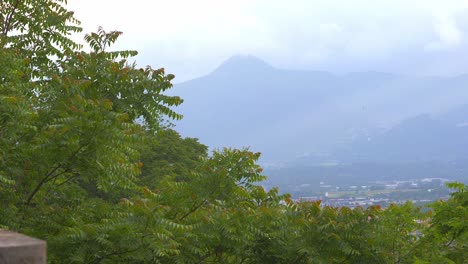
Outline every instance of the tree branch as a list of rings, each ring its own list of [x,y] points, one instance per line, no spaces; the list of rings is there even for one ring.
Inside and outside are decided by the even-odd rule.
[[[20,0],[16,0],[12,7],[13,7],[12,11],[7,15],[4,22],[4,26],[2,34],[6,36],[10,30],[12,19],[15,14],[20,2]]]
[[[61,167],[61,164],[58,164],[57,166],[53,168],[50,172],[45,175],[45,176],[39,183],[28,197],[26,203],[27,206],[29,206],[32,200],[35,195],[40,189],[48,180],[48,179],[50,176],[51,175]]]
[[[63,163],[60,163],[50,171],[45,176],[39,183],[36,187],[28,197],[26,203],[27,206],[29,206],[31,202],[34,197],[44,184],[51,180],[56,178],[61,175],[67,172],[69,172],[70,168],[69,167],[63,171],[53,176],[52,176],[58,169],[63,168]],[[76,157],[76,156],[87,144],[84,144],[79,147],[67,160],[67,162],[72,162],[70,161]]]
[[[181,217],[180,216],[179,221],[181,221],[187,217],[191,214],[193,213],[204,205],[207,201],[205,198],[199,205],[195,206],[194,206],[185,214]]]

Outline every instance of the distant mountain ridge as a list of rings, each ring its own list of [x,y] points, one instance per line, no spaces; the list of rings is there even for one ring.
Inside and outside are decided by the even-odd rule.
[[[237,55],[239,56],[234,56],[225,61],[211,73],[211,75],[228,74],[228,75],[243,74],[249,74],[257,72],[266,72],[276,70],[271,65],[260,59],[256,57],[252,56],[243,56]]]
[[[340,160],[354,163],[365,162],[420,162],[441,161],[448,162],[462,159],[468,161],[468,127],[462,127],[458,126],[454,123],[450,123],[435,119],[427,115],[421,115],[403,121],[389,130],[377,135],[359,140],[334,153]]]
[[[419,78],[379,72],[362,72],[345,74],[340,76],[326,72],[316,71],[302,71],[278,69],[253,56],[236,56],[223,63],[209,75],[196,79],[175,85],[173,92],[186,100],[178,110],[185,118],[175,126],[185,136],[197,137],[213,148],[227,146],[237,147],[250,146],[252,150],[262,152],[265,161],[291,160],[306,153],[315,152],[332,152],[337,149],[352,144],[354,139],[364,136],[379,127],[391,128],[406,119],[425,114],[440,116],[468,103],[468,74],[450,78]]]

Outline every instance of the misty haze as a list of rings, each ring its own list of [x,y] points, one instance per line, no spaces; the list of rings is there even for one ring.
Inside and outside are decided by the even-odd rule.
[[[299,197],[323,194],[331,188],[313,188],[308,186],[318,186],[338,180],[351,186],[360,185],[376,185],[376,179],[388,182],[405,180],[416,181],[426,178],[440,178],[446,180],[467,180],[465,163],[468,159],[468,75],[460,75],[452,77],[415,77],[406,75],[378,72],[352,72],[340,75],[322,71],[315,71],[279,69],[254,56],[233,56],[208,75],[175,85],[173,92],[186,100],[178,109],[185,118],[176,123],[176,129],[186,136],[196,137],[213,148],[232,147],[248,147],[252,150],[262,152],[261,162],[267,170],[269,186],[280,186]],[[310,188],[310,194],[303,190]],[[389,169],[396,171],[389,173]]]

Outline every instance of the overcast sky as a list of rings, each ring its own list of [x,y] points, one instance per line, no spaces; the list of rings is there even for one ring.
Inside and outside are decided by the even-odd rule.
[[[415,75],[456,75],[468,72],[468,0],[271,0],[69,0],[69,9],[75,11],[76,17],[82,21],[85,32],[94,31],[101,25],[107,30],[119,30],[125,32],[117,47],[123,49],[137,49],[140,53],[136,62],[142,66],[149,64],[155,67],[163,67],[175,74],[179,82],[207,74],[232,55],[254,55],[279,68],[314,70],[324,70],[339,73],[358,71],[382,71]]]

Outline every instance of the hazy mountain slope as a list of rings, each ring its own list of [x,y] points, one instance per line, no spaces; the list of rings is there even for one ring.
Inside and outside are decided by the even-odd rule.
[[[358,140],[343,149],[336,152],[336,156],[342,161],[347,162],[396,162],[401,162],[442,161],[446,162],[468,158],[468,127],[461,127],[434,119],[427,115],[421,115],[404,121],[383,133]]]
[[[454,124],[458,126],[468,126],[468,104],[460,106],[459,106],[449,110],[449,111],[444,112],[437,115],[434,117],[437,119],[450,124]]]
[[[375,72],[353,73],[342,76],[316,71],[296,71],[276,69],[252,56],[238,57],[231,58],[210,74],[204,77],[176,85],[173,93],[185,98],[184,104],[177,110],[186,116],[177,125],[177,129],[184,135],[198,137],[205,143],[212,147],[232,146],[236,147],[251,146],[253,150],[264,152],[264,160],[289,160],[308,152],[329,151],[352,141],[352,139],[367,133],[376,127],[391,127],[404,119],[424,113],[436,114],[468,103],[468,75],[451,78],[416,78]]]

